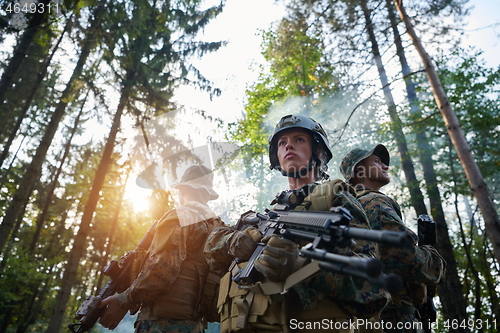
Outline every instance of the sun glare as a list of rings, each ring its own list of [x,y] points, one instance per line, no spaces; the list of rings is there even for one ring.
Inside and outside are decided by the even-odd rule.
[[[136,213],[144,211],[149,209],[149,200],[148,198],[151,194],[151,190],[141,188],[135,184],[135,181],[129,181],[126,187],[124,196],[124,200],[128,200],[131,203],[133,208]]]

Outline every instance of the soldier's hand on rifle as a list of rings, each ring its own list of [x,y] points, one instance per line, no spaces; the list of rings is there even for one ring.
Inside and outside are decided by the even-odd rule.
[[[128,311],[128,309],[122,308],[118,299],[118,294],[116,294],[107,298],[106,298],[100,303],[99,307],[107,306],[107,307],[99,319],[99,323],[106,328],[112,330],[117,327],[120,322]]]
[[[262,236],[258,229],[254,227],[250,227],[242,231],[236,231],[231,240],[229,251],[230,254],[242,261],[247,261],[251,256],[257,247],[257,243],[262,239]]]
[[[294,270],[295,263],[298,257],[299,253],[297,244],[289,240],[274,235],[269,238],[265,237],[262,241],[267,243],[262,253],[255,263],[255,268],[272,282],[281,281],[287,278]]]

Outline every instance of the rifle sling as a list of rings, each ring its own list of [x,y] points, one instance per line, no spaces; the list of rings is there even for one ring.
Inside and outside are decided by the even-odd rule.
[[[278,294],[282,294],[295,285],[300,283],[311,276],[320,271],[317,261],[312,261],[289,276],[285,281],[277,282],[270,282],[258,283],[251,286],[241,286],[241,288],[250,290],[260,294],[271,295]]]

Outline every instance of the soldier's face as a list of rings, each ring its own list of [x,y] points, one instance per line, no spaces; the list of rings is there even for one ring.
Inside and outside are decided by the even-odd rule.
[[[363,177],[368,180],[381,186],[387,185],[390,181],[390,177],[388,173],[389,167],[383,163],[379,157],[373,154],[359,163],[356,169],[359,177]]]
[[[291,129],[283,132],[283,133],[279,138],[277,142],[277,153],[278,159],[283,170],[290,173],[299,171],[302,169],[306,168],[312,155],[312,139],[310,135],[306,130],[300,129]]]

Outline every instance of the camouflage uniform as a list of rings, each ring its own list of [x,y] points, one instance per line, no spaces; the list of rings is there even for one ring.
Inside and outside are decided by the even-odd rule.
[[[385,308],[380,317],[384,322],[391,322],[394,329],[398,322],[414,323],[419,322],[418,312],[416,307],[425,301],[426,292],[425,285],[435,285],[440,282],[444,275],[445,261],[435,248],[427,245],[417,246],[418,236],[403,223],[400,207],[395,200],[378,191],[368,189],[359,183],[355,187],[357,198],[363,207],[367,215],[372,229],[405,232],[411,236],[413,243],[409,248],[405,249],[379,245],[380,259],[384,266],[383,273],[397,273],[405,280],[406,287],[398,295],[391,295],[392,299],[389,305]],[[379,156],[385,165],[389,165],[389,155],[384,146],[378,145],[374,150],[354,149],[343,158],[340,168],[343,175],[349,181],[353,175],[354,167],[365,158],[373,154]],[[420,330],[409,329],[387,330],[385,332],[416,332]],[[407,327],[412,327],[409,323]]]
[[[232,272],[223,277],[221,281],[218,306],[221,314],[221,332],[237,331],[242,332],[254,332],[273,331],[288,332],[293,329],[291,320],[295,319],[304,323],[316,322],[320,320],[326,320],[331,323],[347,324],[356,316],[365,318],[378,314],[387,303],[388,294],[385,290],[373,287],[366,280],[319,270],[309,274],[304,273],[312,264],[299,268],[300,259],[295,261],[295,267],[290,267],[287,256],[286,263],[286,275],[284,267],[279,279],[285,277],[287,282],[292,275],[294,284],[284,296],[281,290],[261,293],[255,291],[267,283],[257,283],[251,291],[246,288],[241,288],[229,278]],[[268,139],[270,168],[276,170],[289,179],[328,180],[327,164],[332,157],[326,132],[319,123],[308,117],[297,115],[286,115],[279,120],[273,132]],[[296,209],[316,211],[326,211],[335,206],[342,206],[351,212],[354,218],[350,222],[352,227],[369,228],[367,217],[359,203],[355,198],[355,193],[352,187],[340,180],[333,180],[317,184],[312,191]],[[311,155],[305,165],[282,168],[278,152],[278,140],[288,131],[297,131],[311,135]],[[205,249],[205,253],[209,263],[214,268],[226,268],[233,259],[232,249],[248,248],[247,242],[243,248],[233,244],[233,240],[238,238],[242,233],[229,228],[215,229],[209,237]],[[375,254],[375,244],[368,242],[359,242],[355,248],[338,248],[339,253],[350,256],[370,257]],[[345,329],[334,329],[333,332],[353,332],[352,327]],[[290,268],[299,270],[286,277]],[[266,251],[265,248],[262,256],[257,259],[257,265]]]
[[[294,286],[287,295],[285,303],[288,310],[286,318],[287,322],[293,319],[306,322],[315,321],[326,319],[334,321],[340,319],[368,318],[380,312],[387,303],[389,295],[384,289],[373,287],[364,279],[321,271]],[[352,213],[354,218],[351,222],[351,227],[369,228],[367,218],[361,206],[354,196],[355,192],[352,187],[340,180],[333,180],[316,186],[311,194],[305,198],[304,203],[295,209],[318,210],[328,211],[330,207],[341,205]],[[216,228],[208,238],[205,248],[207,260],[214,270],[229,266],[234,257],[230,253],[231,238],[235,235],[234,228]],[[375,255],[376,248],[374,243],[359,241],[353,249],[340,249],[342,254],[363,257],[371,257]],[[268,323],[267,330],[275,330],[286,333],[287,329]],[[261,332],[264,326],[256,326],[241,332]],[[222,322],[224,318],[221,318],[221,332],[225,332]],[[261,321],[257,324],[264,325]],[[342,331],[332,330],[337,333]]]
[[[119,295],[118,299],[122,308],[131,309],[142,306],[135,325],[135,332],[145,333],[174,332],[203,332],[202,315],[199,311],[199,302],[209,269],[203,254],[203,246],[209,234],[214,228],[224,225],[220,219],[210,209],[207,205],[196,201],[192,201],[166,213],[158,222],[153,231],[153,239],[148,251],[147,258],[140,273],[129,288]]]
[[[335,302],[350,315],[360,318],[368,318],[379,312],[387,304],[388,294],[384,289],[374,287],[364,279],[322,271],[317,275],[301,283],[293,288],[300,296],[301,302],[304,309],[314,309],[315,305],[323,298],[327,298]],[[369,229],[366,216],[360,204],[355,198],[353,188],[338,179],[316,186],[314,190],[297,209],[304,209],[316,211],[324,210],[328,211],[332,207],[341,206],[347,209],[353,217],[348,226]],[[350,249],[339,249],[339,254],[369,258],[376,256],[377,245],[370,241],[356,240],[356,244]],[[322,192],[333,188],[332,200],[329,206],[320,207],[321,203],[315,203],[315,197],[323,197]]]

